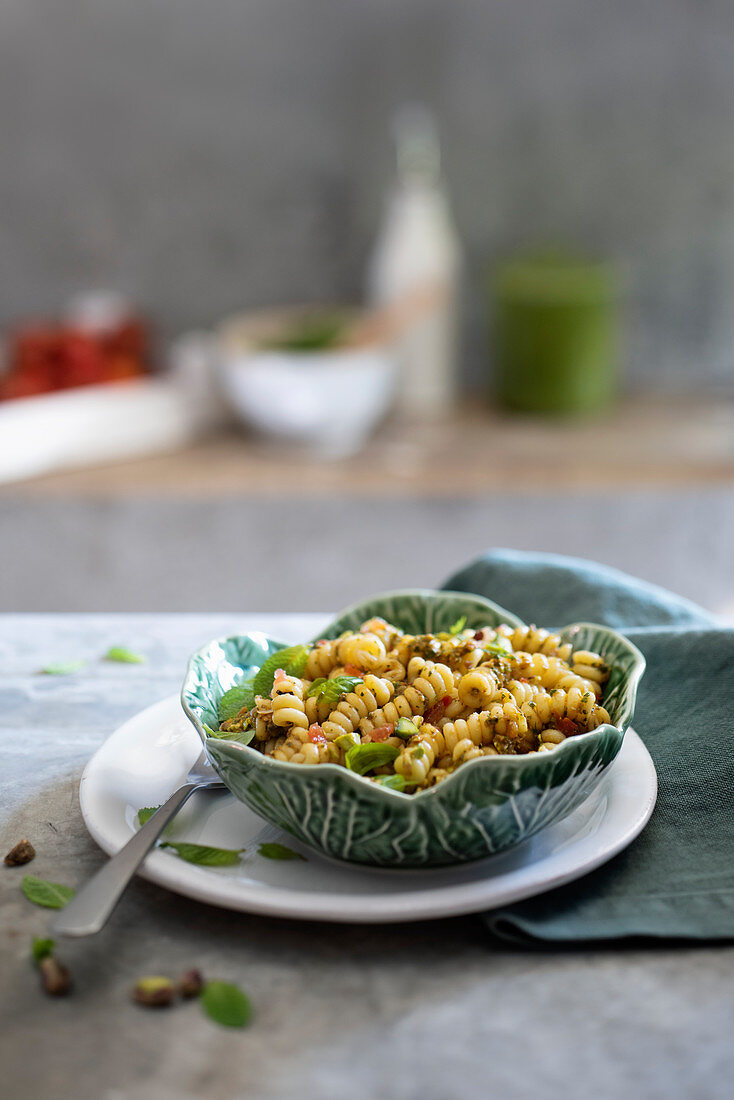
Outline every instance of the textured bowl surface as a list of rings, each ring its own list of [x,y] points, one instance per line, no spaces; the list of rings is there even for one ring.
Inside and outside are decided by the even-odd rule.
[[[339,859],[385,867],[429,867],[480,859],[518,843],[580,806],[616,756],[633,713],[637,687],[645,665],[639,650],[617,633],[599,625],[579,623],[560,631],[577,648],[597,650],[613,668],[603,701],[614,723],[569,739],[552,752],[522,756],[481,757],[463,765],[439,785],[413,795],[382,788],[338,765],[299,765],[273,760],[251,747],[210,736],[218,725],[217,704],[222,694],[261,665],[265,658],[285,645],[259,632],[215,640],[192,655],[182,692],[182,704],[206,746],[208,756],[228,788],[257,813],[327,855]],[[463,614],[469,627],[521,622],[516,616],[484,598],[461,593],[410,590],[378,596],[347,609],[318,637],[332,638],[378,614],[408,633],[445,631]]]

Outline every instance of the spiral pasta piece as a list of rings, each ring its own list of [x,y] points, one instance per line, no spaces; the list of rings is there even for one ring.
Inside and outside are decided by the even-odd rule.
[[[503,624],[497,628],[497,633],[509,640],[514,650],[532,653],[541,653],[547,656],[554,656],[566,662],[574,649],[570,643],[563,643],[560,635],[537,627],[533,625],[513,628]]]
[[[599,653],[591,651],[574,651],[571,663],[573,673],[596,684],[596,694],[600,694],[602,685],[606,682],[609,676],[609,667]]]
[[[514,678],[523,677],[536,679],[539,685],[549,689],[556,687],[567,689],[577,686],[583,690],[590,690],[596,694],[599,689],[598,683],[578,675],[571,670],[566,663],[556,657],[549,657],[542,654],[531,654],[517,651],[512,662],[512,671]]]
[[[605,709],[597,704],[594,693],[574,686],[567,691],[557,688],[548,693],[541,690],[533,702],[523,704],[521,709],[526,718],[530,729],[541,732],[546,729],[555,729],[557,723],[564,719],[569,719],[576,724],[580,733],[589,731],[610,720]]]
[[[395,772],[403,777],[408,782],[420,785],[424,784],[428,775],[432,768],[437,757],[443,754],[444,746],[443,735],[437,730],[427,727],[423,727],[420,734],[410,740],[401,751],[394,764]]]
[[[377,636],[382,640],[386,651],[390,650],[401,635],[399,629],[380,617],[375,617],[362,624],[360,631],[362,633],[369,633]]]
[[[390,680],[394,683],[398,683],[405,680],[407,675],[407,671],[405,665],[393,654],[388,654],[384,664],[380,671],[382,676]]]
[[[326,740],[333,740],[341,734],[354,732],[364,718],[388,704],[395,688],[390,680],[367,673],[362,683],[355,686],[354,690],[346,695],[323,723],[322,727]]]
[[[380,636],[376,634],[369,632],[349,635],[338,640],[337,651],[339,662],[345,665],[350,664],[363,671],[374,671],[380,669],[386,659],[386,647]]]
[[[500,734],[514,738],[529,731],[527,719],[513,698],[492,702],[486,712],[486,721],[495,734]]]
[[[273,722],[273,706],[271,697],[257,696],[255,702],[255,706],[252,713],[255,731],[255,739],[260,742],[265,742],[273,737],[275,728]]]
[[[503,672],[490,664],[485,663],[470,671],[461,677],[458,686],[458,695],[463,705],[468,707],[485,709],[496,697],[501,687],[503,680]]]
[[[406,667],[413,657],[419,656],[426,660],[437,660],[442,651],[442,642],[433,635],[403,635],[393,648],[393,652]]]
[[[447,664],[457,673],[464,674],[472,670],[485,661],[485,655],[483,650],[468,642],[462,642],[458,644],[448,643],[442,647],[441,658],[442,662]]]
[[[456,695],[453,672],[447,665],[424,660],[419,657],[414,657],[409,663],[407,671],[407,678],[410,685],[424,696],[425,705],[429,706],[446,697],[453,699]]]
[[[455,692],[453,674],[447,666],[426,661],[421,658],[413,658],[409,663],[407,676],[414,675],[415,679],[403,687],[400,694],[396,694],[390,702],[373,713],[364,717],[360,723],[360,729],[365,734],[369,734],[375,729],[387,725],[396,725],[400,718],[410,718],[423,715],[427,709],[448,696],[452,697]]]
[[[305,711],[309,724],[319,724],[325,721],[330,715],[332,708],[331,704],[322,697],[312,696],[307,695],[304,701]]]
[[[272,722],[276,727],[292,726],[307,729],[310,724],[306,714],[303,696],[303,685],[299,678],[288,676],[283,676],[275,681],[271,694],[272,704]]]
[[[467,716],[445,724],[442,728],[446,751],[453,755],[454,751],[459,743],[469,740],[474,746],[479,747],[485,744],[489,744],[492,728],[488,720],[488,711],[473,713]]]
[[[330,762],[334,759],[330,751],[330,747],[324,740],[312,741],[309,737],[308,731],[302,728],[294,727],[288,735],[282,739],[272,754],[275,759],[297,764],[316,764]]]
[[[338,662],[338,641],[321,640],[315,644],[308,656],[303,675],[305,679],[310,680],[324,677],[328,677]]]
[[[537,684],[532,683],[527,679],[509,680],[498,695],[498,699],[505,699],[505,695],[509,694],[520,707],[525,704],[536,703],[550,696],[547,689]]]
[[[425,784],[429,775],[434,769],[434,763],[438,759],[447,765],[439,770],[446,771],[482,754],[482,750],[469,738],[448,740],[445,726],[443,731],[429,725],[423,725],[419,734],[410,739],[397,758],[394,765],[396,773],[402,775],[407,782]]]
[[[422,712],[413,709],[415,703],[404,694],[398,694],[384,706],[362,718],[359,724],[360,731],[365,735],[369,735],[376,729],[390,725],[395,726],[401,718],[411,719]],[[424,701],[421,695],[421,704],[424,708]]]

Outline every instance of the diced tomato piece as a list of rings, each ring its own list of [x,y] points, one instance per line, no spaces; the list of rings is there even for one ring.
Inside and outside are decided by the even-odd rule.
[[[141,364],[131,358],[120,355],[108,359],[102,368],[101,377],[101,381],[122,381],[144,376],[145,371]]]
[[[529,683],[529,679],[525,677],[518,677],[518,682],[525,683],[525,684]]]
[[[565,716],[556,722],[556,727],[567,736],[576,736],[579,732],[579,728],[576,722]]]
[[[347,675],[359,677],[363,675],[362,671],[353,664],[348,662],[344,667],[344,671]]]
[[[327,740],[320,725],[315,723],[309,727],[308,734],[309,739],[312,743],[321,744],[326,744]]]
[[[370,740],[374,742],[383,742],[389,738],[394,732],[394,724],[386,724],[371,731],[370,736]]]
[[[447,706],[451,701],[451,697],[447,695],[440,700],[437,700],[425,713],[424,717],[427,722],[431,724],[435,724],[445,717],[445,711]]]
[[[286,678],[287,674],[284,669],[279,668],[275,670],[274,677],[274,684],[283,679]]]
[[[484,632],[481,630],[477,630],[474,634],[473,636],[475,640],[482,640],[484,636]]]

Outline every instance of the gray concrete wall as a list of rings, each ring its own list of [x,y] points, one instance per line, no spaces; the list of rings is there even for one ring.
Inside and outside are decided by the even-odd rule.
[[[355,296],[391,166],[387,122],[391,109],[405,98],[423,98],[435,109],[444,135],[446,170],[459,225],[468,248],[467,372],[476,379],[484,359],[479,277],[486,260],[527,240],[568,240],[621,258],[631,289],[628,357],[633,376],[650,384],[725,380],[734,374],[734,7],[723,0],[251,0],[0,0],[0,320],[57,308],[70,292],[92,285],[118,285],[151,309],[168,332],[210,322],[235,307],[266,302]]]
[[[236,499],[107,500],[20,498],[0,502],[0,611],[206,611],[211,612],[336,610],[377,592],[406,587],[436,587],[459,567],[494,545],[559,553],[594,559],[667,587],[734,621],[734,572],[731,567],[731,548],[734,544],[734,490],[724,488],[681,492],[565,493],[562,498],[524,494],[461,500],[350,500],[343,498],[260,501]]]

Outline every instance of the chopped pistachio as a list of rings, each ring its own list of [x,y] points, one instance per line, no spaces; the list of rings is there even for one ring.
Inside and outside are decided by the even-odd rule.
[[[133,988],[132,997],[135,1002],[148,1007],[165,1007],[171,1005],[176,993],[176,988],[174,984],[169,978],[161,976],[151,976],[140,979]]]
[[[23,838],[8,852],[4,858],[4,863],[8,866],[18,866],[26,864],[33,860],[36,854],[35,850],[31,842],[27,838]]]
[[[348,751],[356,745],[360,744],[360,739],[358,734],[354,731],[350,733],[345,733],[336,737],[334,743],[338,746],[346,751]]]
[[[41,958],[38,962],[38,968],[40,973],[42,987],[49,996],[64,996],[70,992],[72,985],[70,971],[51,954]]]
[[[406,739],[416,735],[419,731],[417,724],[406,717],[401,717],[395,727],[395,734],[400,737]]]
[[[178,985],[180,995],[186,999],[196,997],[201,994],[204,984],[201,972],[197,969],[191,969],[183,974]]]

